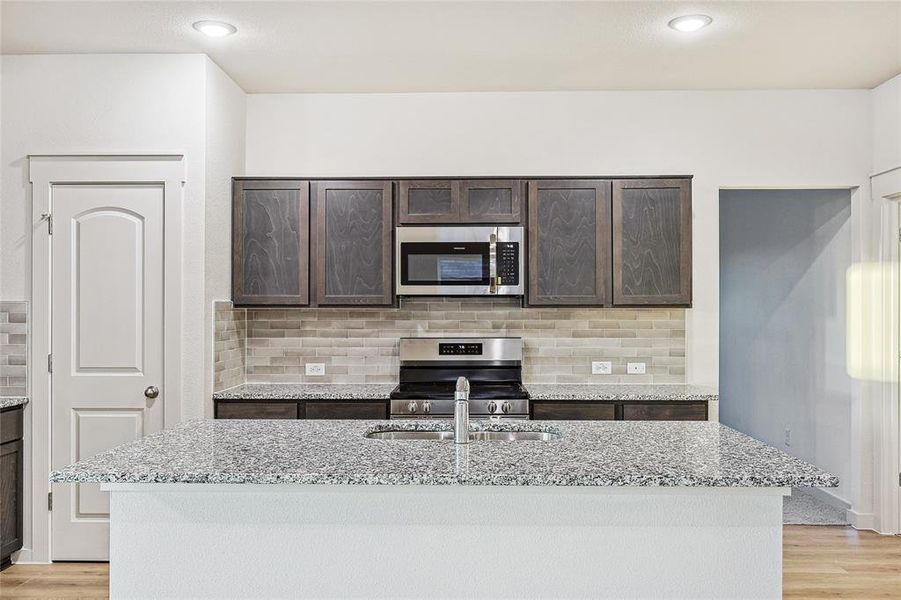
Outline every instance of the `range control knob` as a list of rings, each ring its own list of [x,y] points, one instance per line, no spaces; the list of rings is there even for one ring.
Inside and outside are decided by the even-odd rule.
[[[501,408],[502,412],[506,414],[509,413],[512,407],[511,403],[508,401],[504,401],[501,406]]]
[[[497,411],[497,405],[495,401],[489,401],[488,405],[487,406],[487,410],[489,414],[495,414]]]
[[[423,413],[428,414],[431,412],[431,408],[430,403],[429,401],[424,401],[423,404]]]
[[[409,412],[412,413],[416,413],[417,411],[417,405],[415,401],[410,401],[407,407]]]

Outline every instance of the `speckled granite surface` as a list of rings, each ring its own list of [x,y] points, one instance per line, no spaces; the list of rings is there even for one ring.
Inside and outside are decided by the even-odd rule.
[[[525,384],[532,400],[584,400],[629,401],[653,400],[660,401],[718,401],[718,393],[714,388],[684,384]]]
[[[0,398],[0,409],[3,409],[28,404],[28,397],[4,396]]]
[[[365,432],[388,426],[450,428],[452,423],[431,421],[204,420],[191,422],[114,449],[51,474],[54,482],[233,483],[271,483],[397,485],[650,486],[775,487],[798,485],[836,487],[837,478],[720,424],[707,422],[493,422],[472,422],[472,427],[552,429],[563,435],[558,441],[475,442],[459,446],[447,441],[408,441],[364,439]]]
[[[718,395],[715,389],[701,386],[681,384],[525,384],[533,400],[591,400],[624,401],[648,400],[665,401],[718,401]],[[388,399],[395,384],[273,384],[259,383],[241,385],[213,394],[213,399],[247,399],[268,400],[291,399]]]
[[[214,399],[274,400],[285,399],[359,399],[363,400],[388,399],[390,393],[394,388],[396,384],[263,384],[244,384],[212,394]]]

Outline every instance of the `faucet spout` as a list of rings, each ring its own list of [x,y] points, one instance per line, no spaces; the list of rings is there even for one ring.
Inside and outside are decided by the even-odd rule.
[[[467,378],[462,376],[457,379],[456,385],[455,396],[454,425],[454,442],[457,444],[469,444],[469,400],[470,386]]]

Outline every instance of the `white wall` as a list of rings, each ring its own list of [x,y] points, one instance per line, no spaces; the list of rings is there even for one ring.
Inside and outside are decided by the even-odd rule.
[[[231,178],[244,173],[246,97],[244,91],[214,63],[206,59],[205,136],[205,266],[204,325],[203,404],[191,403],[190,416],[213,417],[211,404],[213,365],[213,300],[231,299]]]
[[[695,174],[693,190],[694,307],[687,317],[687,377],[690,382],[716,384],[718,353],[718,192],[721,187],[835,187],[864,185],[871,167],[869,90],[849,91],[642,92],[283,95],[252,95],[248,97],[246,174],[251,175],[381,176],[391,175],[563,175]]]
[[[872,116],[871,121],[873,144],[873,173],[878,173],[891,169],[901,167],[901,74],[874,89],[871,93]]]
[[[132,55],[6,55],[2,57],[0,172],[0,300],[30,300],[30,249],[31,203],[27,172],[28,154],[143,153],[184,153],[186,166],[183,215],[182,382],[182,418],[200,416],[209,410],[211,349],[208,339],[212,326],[211,298],[229,297],[230,177],[244,171],[244,93],[205,55]],[[30,473],[30,451],[26,449],[26,473]],[[26,524],[26,547],[30,546],[30,526]]]
[[[723,423],[834,473],[843,483],[832,493],[846,501],[850,464],[853,383],[846,371],[846,271],[851,265],[851,193],[847,190],[726,190],[720,195],[720,419]],[[785,440],[785,429],[790,430],[790,440]]]

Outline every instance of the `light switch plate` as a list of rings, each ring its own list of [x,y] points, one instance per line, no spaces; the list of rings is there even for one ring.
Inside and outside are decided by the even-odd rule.
[[[308,376],[323,376],[326,374],[325,363],[305,363],[305,374]]]
[[[646,364],[643,362],[628,362],[627,365],[627,374],[646,374]]]
[[[591,366],[593,375],[608,375],[612,373],[612,365],[611,361],[592,361]]]

